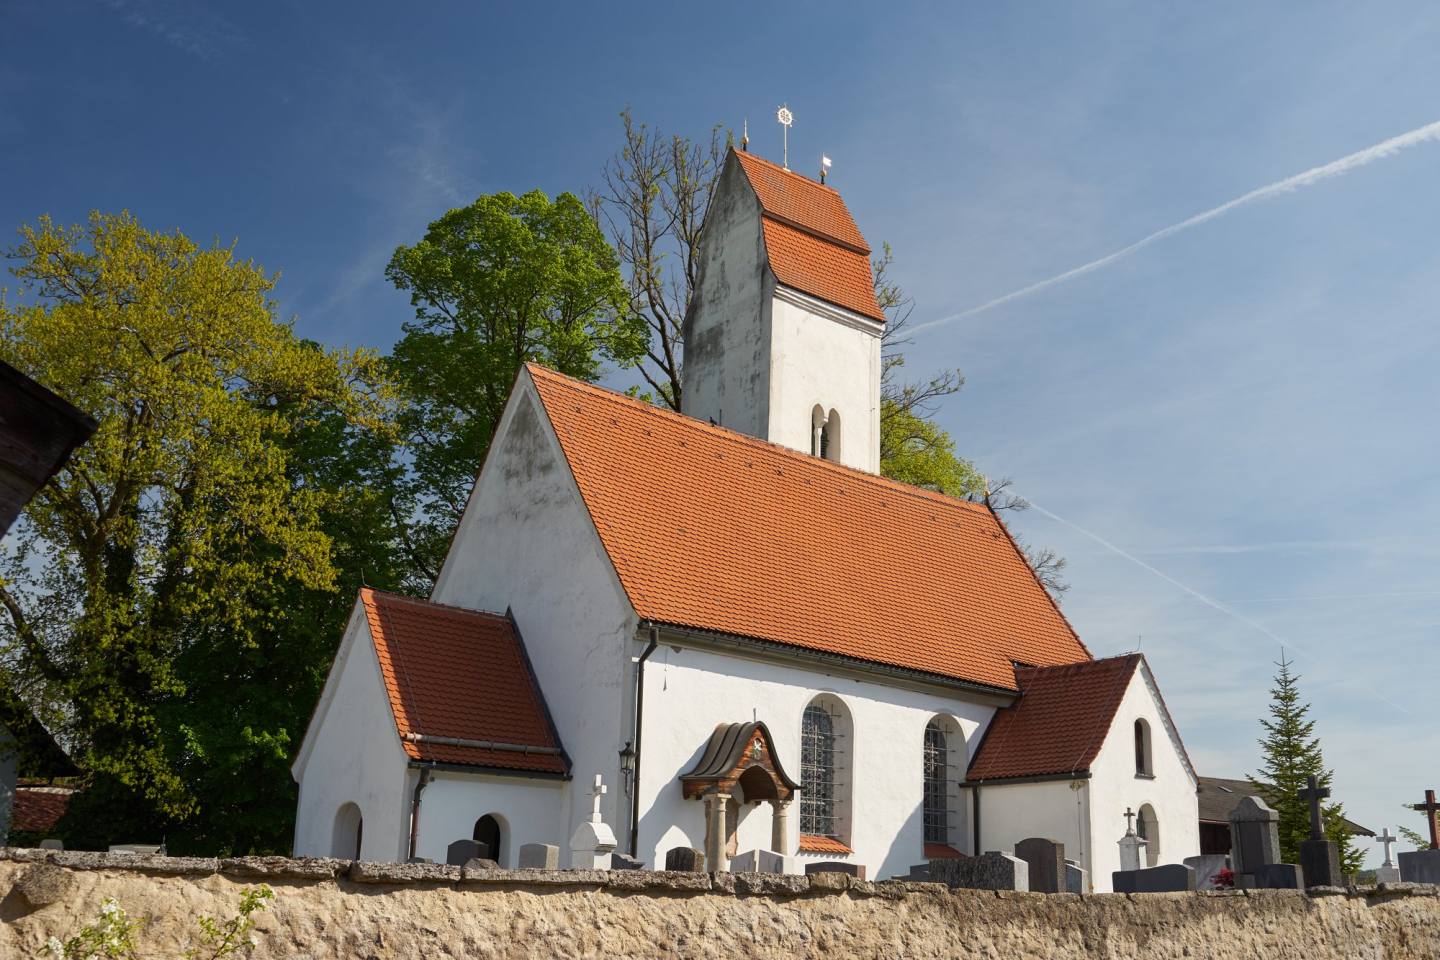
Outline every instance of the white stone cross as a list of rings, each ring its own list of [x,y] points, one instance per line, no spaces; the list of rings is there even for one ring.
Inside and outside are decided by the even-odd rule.
[[[1136,815],[1128,806],[1123,815],[1127,821],[1126,836],[1134,835],[1133,820]]]
[[[591,823],[602,823],[602,818],[600,808],[602,797],[608,793],[608,788],[603,784],[603,780],[601,774],[596,774],[592,791],[592,812]]]
[[[1384,867],[1393,867],[1391,852],[1391,848],[1394,843],[1398,842],[1398,838],[1390,834],[1387,827],[1382,829],[1381,833],[1375,838],[1375,842],[1380,843],[1384,845]]]

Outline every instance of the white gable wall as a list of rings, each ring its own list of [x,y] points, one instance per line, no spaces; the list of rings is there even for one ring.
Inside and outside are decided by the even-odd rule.
[[[1094,853],[1092,880],[1097,891],[1111,890],[1111,873],[1120,868],[1118,841],[1125,834],[1125,809],[1139,811],[1142,804],[1150,804],[1157,816],[1160,836],[1159,864],[1178,863],[1199,853],[1199,837],[1197,783],[1182,756],[1180,748],[1165,725],[1165,712],[1151,683],[1147,666],[1142,663],[1135,671],[1101,749],[1091,767],[1091,785],[1093,805],[1092,842]],[[1153,779],[1136,775],[1133,722],[1144,718],[1150,730]]]
[[[602,546],[528,373],[522,371],[431,597],[435,601],[477,610],[512,611],[562,742],[573,763],[574,780],[567,783],[548,834],[535,840],[566,846],[572,830],[590,811],[589,791],[595,774],[601,773],[610,789],[602,804],[603,817],[619,831],[626,818],[619,804],[619,754],[631,727],[629,648],[637,622]],[[471,824],[498,801],[476,796]],[[516,778],[513,789],[496,783],[519,798],[531,788]],[[433,835],[421,837],[427,851]]]
[[[294,769],[299,786],[294,852],[298,856],[349,855],[349,851],[332,851],[332,835],[337,812],[345,803],[357,803],[363,817],[362,859],[402,862],[407,854],[409,799],[405,791],[407,757],[401,745],[366,618],[358,602],[346,629],[339,652]]]
[[[1090,812],[1089,780],[1068,779],[982,784],[979,791],[982,852],[997,851],[1008,855],[1013,854],[1015,844],[1028,838],[1041,837],[1065,844],[1065,857],[1079,862],[1084,869],[1090,870],[1089,816]]]
[[[517,867],[519,846],[529,843],[552,843],[564,849],[566,837],[557,839],[556,832],[568,784],[560,780],[533,779],[440,770],[435,772],[422,793],[417,855],[441,863],[446,862],[448,845],[453,841],[472,838],[477,820],[486,815],[495,816],[501,827],[500,866],[508,868]]]
[[[938,714],[953,718],[967,738],[967,758],[994,712],[994,706],[932,689],[910,689],[809,668],[682,645],[685,641],[666,633],[646,666],[640,794],[642,810],[638,855],[652,864],[663,864],[666,850],[683,845],[705,849],[704,802],[684,799],[679,776],[695,765],[717,724],[758,720],[765,722],[774,740],[777,757],[793,781],[800,782],[801,714],[816,696],[829,693],[842,701],[854,736],[842,744],[841,795],[849,791],[849,840],[853,856],[804,855],[802,861],[842,860],[864,864],[871,879],[907,873],[911,865],[923,862],[923,740],[925,725]],[[744,806],[737,832],[737,851],[771,848],[771,806],[762,803]],[[800,823],[799,797],[791,806],[787,852],[795,855]],[[968,823],[953,835],[963,851]],[[955,816],[963,816],[964,800],[956,789]],[[963,762],[952,773],[956,782],[963,777]]]

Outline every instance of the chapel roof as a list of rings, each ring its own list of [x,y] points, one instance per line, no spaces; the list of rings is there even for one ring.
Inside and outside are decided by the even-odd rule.
[[[998,518],[986,507],[885,479],[709,424],[580,382],[532,364],[526,365],[621,585],[640,618],[910,670],[1004,691],[1017,689],[1012,661],[1059,665],[1089,659],[1089,653],[1037,579]]]
[[[64,815],[72,797],[78,791],[71,787],[18,785],[14,792],[10,830],[15,833],[48,833],[53,831]]]
[[[548,774],[569,774],[569,764],[514,622],[509,617],[363,588],[360,595],[403,749],[411,759]]]
[[[1015,666],[1014,676],[1021,695],[1014,705],[997,710],[969,767],[968,778],[973,781],[1081,773],[1088,771],[1109,732],[1119,705],[1142,658],[1138,653],[1050,667]]]
[[[778,282],[884,324],[885,316],[876,299],[869,257],[870,249],[837,191],[749,153],[732,151],[761,205],[763,234],[769,262]]]
[[[1201,776],[1198,779],[1198,808],[1200,821],[1224,824],[1228,823],[1228,815],[1244,796],[1255,795],[1265,798],[1266,787],[1258,788],[1251,781]],[[1374,831],[1347,818],[1341,817],[1353,836],[1375,837]]]

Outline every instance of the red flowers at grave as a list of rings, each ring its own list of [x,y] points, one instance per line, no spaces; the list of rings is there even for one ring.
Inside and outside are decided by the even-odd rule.
[[[1235,875],[1233,870],[1229,868],[1223,868],[1215,873],[1211,879],[1212,886],[1218,889],[1224,889],[1233,888],[1235,883]]]

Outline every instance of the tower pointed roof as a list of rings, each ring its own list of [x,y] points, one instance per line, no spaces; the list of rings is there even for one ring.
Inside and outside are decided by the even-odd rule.
[[[752,154],[732,151],[731,155],[739,165],[760,203],[766,251],[772,271],[780,283],[884,324],[886,318],[875,297],[869,247],[839,193],[832,188],[790,171]]]

